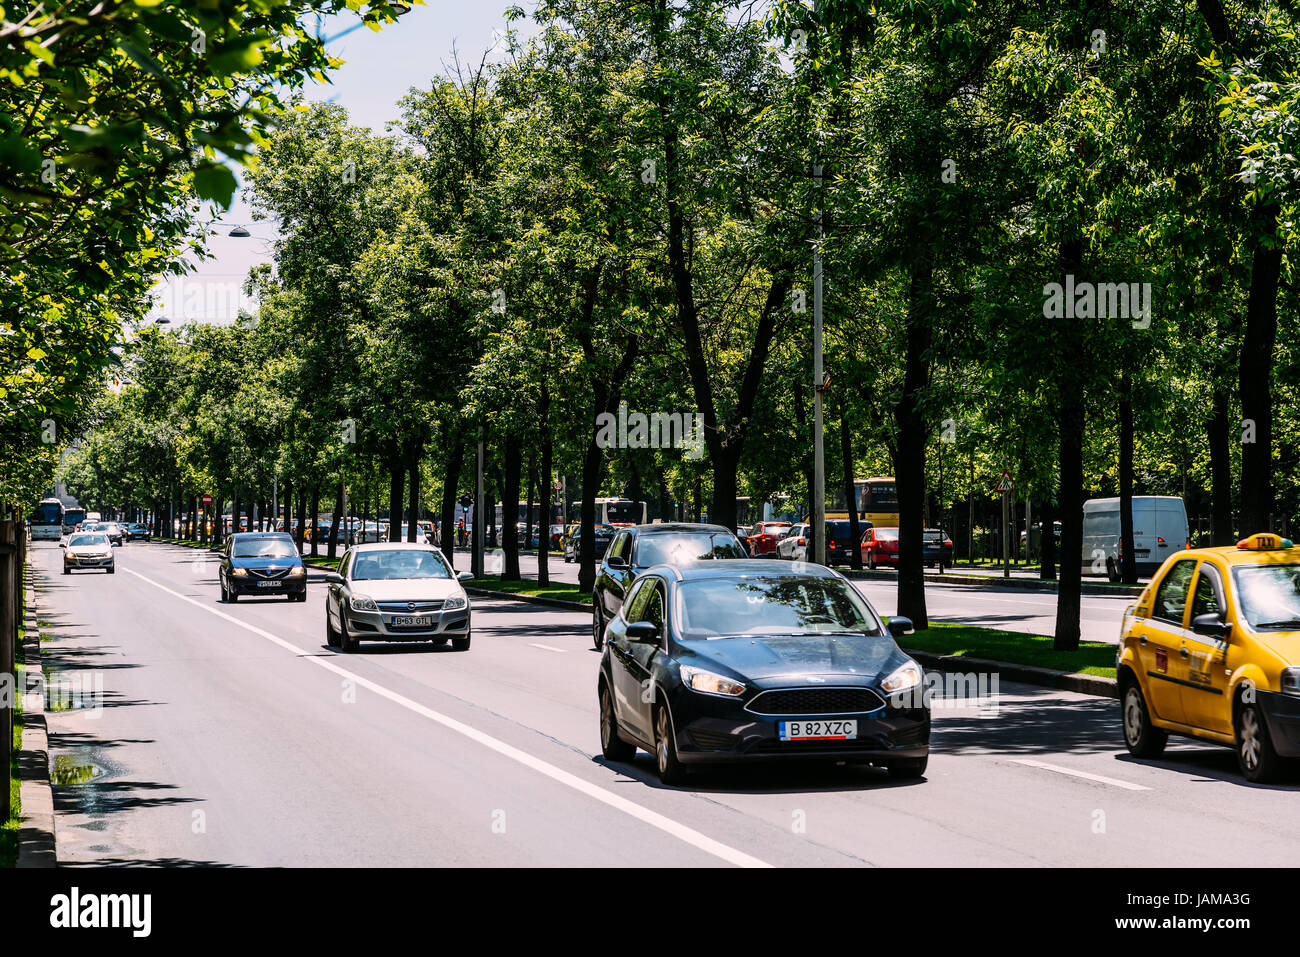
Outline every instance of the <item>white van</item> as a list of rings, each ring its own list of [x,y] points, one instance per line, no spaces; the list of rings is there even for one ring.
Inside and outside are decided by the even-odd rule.
[[[1188,520],[1183,500],[1176,496],[1132,496],[1134,550],[1138,575],[1148,576],[1155,572],[1170,554],[1187,547],[1189,540]],[[1106,573],[1112,582],[1120,579],[1119,549],[1121,531],[1120,518],[1120,498],[1091,499],[1083,505],[1082,563],[1085,573]]]

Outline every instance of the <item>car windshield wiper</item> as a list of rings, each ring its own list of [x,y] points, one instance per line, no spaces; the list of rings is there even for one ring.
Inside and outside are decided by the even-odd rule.
[[[1256,624],[1255,627],[1259,629],[1268,628],[1283,628],[1300,629],[1300,619],[1288,619],[1283,620],[1264,622]]]

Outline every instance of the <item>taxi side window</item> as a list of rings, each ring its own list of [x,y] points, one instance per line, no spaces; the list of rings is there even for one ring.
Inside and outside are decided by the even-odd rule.
[[[1223,613],[1219,596],[1219,578],[1216,570],[1207,563],[1202,563],[1193,599],[1192,618],[1206,614],[1212,614],[1222,617]]]
[[[1161,583],[1157,592],[1152,617],[1181,626],[1188,592],[1197,562],[1193,558],[1176,562]]]

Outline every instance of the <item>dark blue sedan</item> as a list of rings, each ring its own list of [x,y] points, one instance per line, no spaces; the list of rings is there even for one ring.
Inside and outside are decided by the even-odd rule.
[[[690,766],[811,759],[879,765],[898,777],[921,777],[929,759],[930,714],[922,668],[899,648],[894,638],[912,632],[911,621],[895,616],[887,628],[865,598],[843,577],[826,567],[781,561],[733,560],[651,568],[635,579],[620,610],[607,626],[598,687],[602,751],[609,761],[630,762],[638,747],[654,753],[661,781],[680,784]]]
[[[306,601],[306,570],[291,536],[285,533],[250,533],[231,534],[224,545],[219,576],[222,601],[235,603],[241,595],[273,596],[284,595],[291,601]]]

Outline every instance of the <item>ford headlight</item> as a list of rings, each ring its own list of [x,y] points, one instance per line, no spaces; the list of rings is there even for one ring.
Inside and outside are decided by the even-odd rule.
[[[732,697],[736,697],[742,695],[746,689],[745,685],[725,676],[692,666],[682,665],[679,670],[684,683],[693,690],[701,693]]]
[[[891,695],[910,689],[920,684],[923,678],[923,671],[917,663],[909,660],[885,678],[881,683],[882,690]]]
[[[447,599],[444,603],[443,610],[451,611],[463,609],[467,607],[467,599],[463,596],[456,596]]]
[[[353,595],[350,599],[350,606],[353,611],[366,611],[377,612],[377,606],[375,602],[372,598],[362,595]]]

